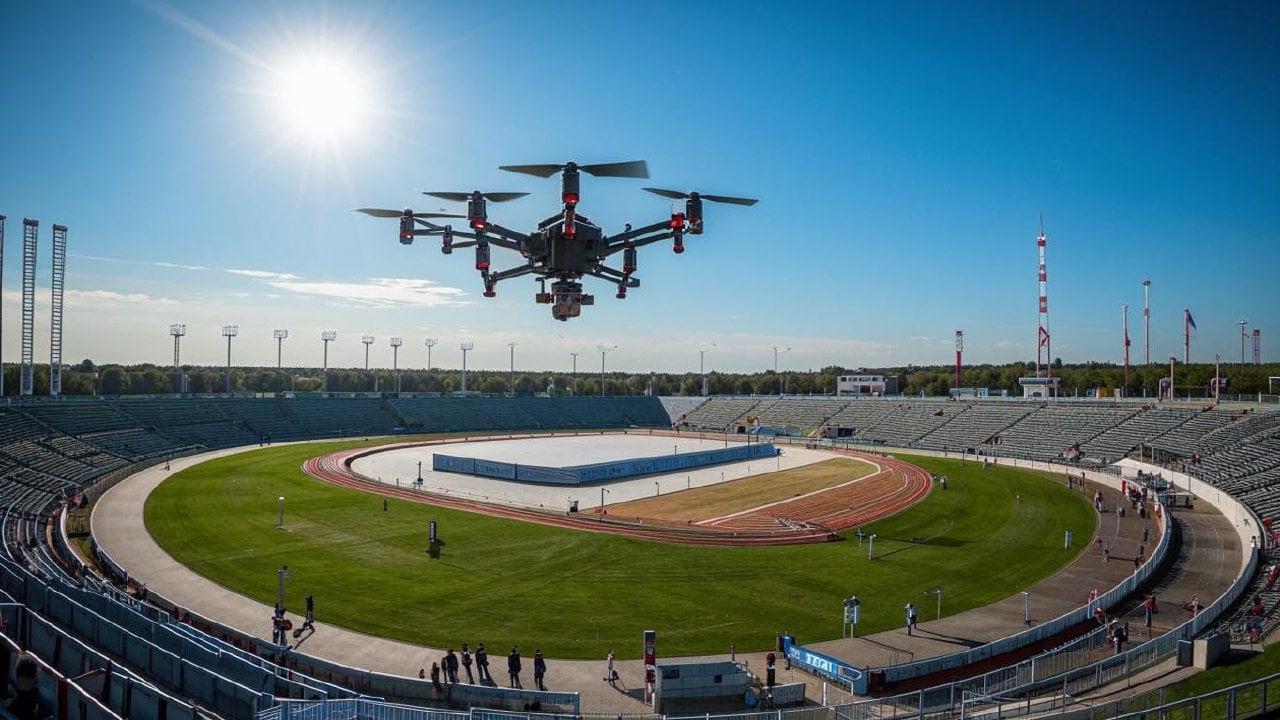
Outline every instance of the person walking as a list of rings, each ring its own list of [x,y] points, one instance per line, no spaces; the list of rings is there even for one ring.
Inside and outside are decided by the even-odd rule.
[[[517,645],[513,647],[507,658],[508,670],[510,682],[510,687],[514,688],[521,689],[520,674],[522,667],[521,657]]]
[[[444,658],[444,671],[448,682],[455,684],[458,682],[458,658],[453,649],[449,648]]]
[[[904,608],[906,617],[906,626],[908,635],[912,635],[914,629],[916,625],[918,616],[917,608],[913,603],[909,602]]]
[[[544,683],[544,678],[546,671],[546,663],[540,649],[536,649],[535,652],[533,668],[535,683],[538,690],[545,691],[546,687]]]
[[[468,679],[467,684],[475,684],[474,678],[472,672],[472,665],[473,659],[467,643],[463,643],[461,646],[460,658],[462,666],[465,670]]]
[[[487,682],[492,683],[492,678],[489,672],[489,664],[488,655],[483,642],[479,642],[475,654],[475,659],[477,670],[481,683]]]

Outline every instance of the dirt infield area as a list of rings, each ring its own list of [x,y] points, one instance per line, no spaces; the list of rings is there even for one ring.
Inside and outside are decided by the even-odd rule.
[[[350,469],[354,459],[370,452],[368,448],[338,452],[310,459],[302,466],[305,472],[327,482],[403,499],[500,517],[667,542],[724,546],[796,544],[840,540],[839,532],[888,516],[926,497],[932,485],[930,475],[922,469],[899,460],[848,453],[814,465],[747,477],[688,490],[606,506],[604,515],[554,512],[545,509],[490,503],[406,487],[391,486],[359,476]],[[406,447],[397,444],[378,451]]]

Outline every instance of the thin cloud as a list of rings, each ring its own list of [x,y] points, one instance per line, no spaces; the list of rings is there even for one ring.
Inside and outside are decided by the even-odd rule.
[[[371,278],[365,283],[337,282],[302,282],[290,280],[271,281],[266,284],[279,289],[298,294],[331,298],[354,307],[368,308],[421,307],[457,306],[466,304],[464,291],[458,288],[442,286],[428,280],[399,278]]]
[[[71,258],[101,262],[121,264],[137,265],[170,269],[178,269],[196,271],[209,270],[206,266],[154,261],[145,261],[89,255],[73,254],[68,254]]]
[[[291,281],[301,279],[301,276],[291,273],[281,273],[262,270],[240,269],[228,269],[224,271],[231,274],[249,277],[254,279],[278,281]]]
[[[178,303],[174,300],[167,298],[151,296],[143,293],[122,293],[105,290],[94,290],[84,291],[69,289],[66,293],[65,298],[68,303],[103,304],[112,304],[117,305],[126,304],[171,305]]]

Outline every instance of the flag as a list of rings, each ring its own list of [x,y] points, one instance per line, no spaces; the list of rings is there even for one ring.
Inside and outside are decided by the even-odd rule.
[[[1193,330],[1197,329],[1196,324],[1188,309],[1187,314],[1187,322],[1190,328]]]

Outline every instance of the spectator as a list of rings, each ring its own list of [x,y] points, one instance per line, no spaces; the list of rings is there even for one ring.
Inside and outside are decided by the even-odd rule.
[[[34,658],[24,653],[18,659],[15,670],[15,693],[6,706],[9,713],[18,720],[36,720],[44,715],[40,705],[40,700],[38,692],[38,666]]]
[[[472,672],[472,656],[467,643],[462,643],[461,648],[460,657],[462,666],[465,670],[468,680],[468,684],[474,684],[474,678]]]
[[[536,649],[534,659],[534,672],[535,684],[538,690],[546,691],[544,682],[544,678],[546,670],[546,663],[540,649]]]
[[[489,669],[489,664],[488,655],[483,642],[478,644],[475,654],[475,659],[477,670],[481,683],[492,682],[492,678]]]
[[[520,677],[520,673],[522,669],[521,657],[517,645],[513,647],[507,658],[508,670],[511,688],[522,688]]]

